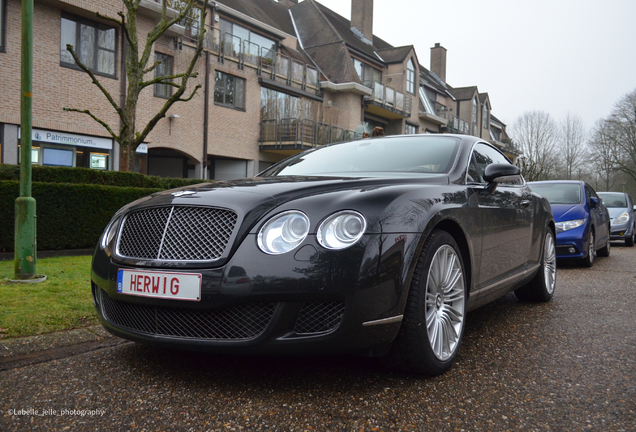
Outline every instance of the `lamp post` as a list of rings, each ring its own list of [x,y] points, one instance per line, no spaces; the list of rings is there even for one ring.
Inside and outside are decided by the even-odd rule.
[[[34,281],[42,280],[46,278],[36,274],[36,200],[31,196],[32,176],[32,77],[33,51],[33,0],[22,0],[22,7],[21,88],[21,136],[20,179],[20,194],[15,203],[15,239],[14,272],[16,281]]]

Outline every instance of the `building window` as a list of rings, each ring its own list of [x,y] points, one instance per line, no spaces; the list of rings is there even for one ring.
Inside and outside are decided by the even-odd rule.
[[[163,53],[155,52],[155,62],[160,62],[155,69],[155,73],[154,77],[156,78],[173,75],[173,57]],[[165,83],[158,83],[154,85],[154,95],[158,97],[165,98],[169,98],[172,94],[172,85]]]
[[[78,68],[71,54],[66,48],[67,44],[72,45],[78,58],[88,69],[97,74],[113,77],[117,76],[115,70],[116,58],[117,36],[116,29],[94,22],[85,19],[68,16],[62,16],[61,24],[60,64],[67,67]]]
[[[6,22],[6,0],[0,0],[0,52],[5,52],[6,48],[5,46]]]
[[[215,104],[238,109],[245,109],[245,79],[232,76],[219,71],[215,71],[215,81],[214,100]]]
[[[478,103],[477,98],[474,98],[473,101],[473,121],[472,119],[473,124],[477,125],[478,123]]]
[[[360,79],[362,84],[370,88],[374,88],[374,82],[382,82],[382,72],[364,63],[359,60],[352,57],[352,60],[354,64],[354,67]]]
[[[489,110],[487,104],[484,104],[483,117],[483,127],[484,129],[488,129],[489,127]]]
[[[229,53],[229,48],[232,46],[236,57],[241,52],[252,55],[261,55],[261,49],[270,50],[273,54],[263,53],[263,57],[272,57],[275,50],[275,41],[260,35],[247,29],[237,24],[220,18],[219,24],[219,28],[224,46],[225,53]],[[236,40],[237,37],[241,40]]]
[[[417,134],[418,132],[418,127],[410,124],[406,123],[405,128],[405,134]]]
[[[415,94],[415,68],[412,59],[410,59],[407,66],[407,92],[412,93],[410,94]]]

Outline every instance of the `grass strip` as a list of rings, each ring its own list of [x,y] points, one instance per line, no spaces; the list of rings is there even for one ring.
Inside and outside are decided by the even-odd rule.
[[[14,275],[13,261],[0,261],[0,338],[23,337],[98,324],[97,316],[93,306],[90,288],[90,272],[91,256],[40,258],[37,263],[37,273],[47,275],[47,280],[41,283],[26,284],[6,282],[7,278],[12,279]]]

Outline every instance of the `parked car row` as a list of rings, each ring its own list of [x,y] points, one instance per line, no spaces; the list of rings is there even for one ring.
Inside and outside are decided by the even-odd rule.
[[[626,246],[632,247],[634,243],[635,227],[636,226],[633,203],[629,194],[616,192],[601,192],[597,194],[591,186],[582,181],[556,181],[529,182],[531,189],[545,198],[549,201],[556,224],[556,244],[557,258],[576,259],[582,266],[592,267],[596,255],[605,257],[610,256],[611,240],[624,240]]]

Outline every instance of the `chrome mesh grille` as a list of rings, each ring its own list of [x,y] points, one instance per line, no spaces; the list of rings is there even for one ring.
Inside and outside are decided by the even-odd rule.
[[[294,331],[298,334],[313,334],[330,332],[334,330],[340,325],[344,313],[345,307],[343,302],[331,302],[327,303],[305,302],[302,306],[295,324]]]
[[[142,305],[121,302],[111,298],[106,292],[100,289],[102,315],[108,322],[122,328],[147,334],[176,337],[218,340],[248,340],[256,338],[262,334],[270,323],[276,308],[276,303],[247,303],[219,310],[189,310]]]
[[[237,221],[237,214],[230,210],[214,208],[176,206],[145,209],[130,213],[124,221],[118,242],[118,255],[133,258],[165,260],[214,260],[221,257],[227,245]]]

